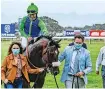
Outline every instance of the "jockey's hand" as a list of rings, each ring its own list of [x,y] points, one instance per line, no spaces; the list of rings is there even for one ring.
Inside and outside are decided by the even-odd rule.
[[[40,72],[43,72],[44,70],[44,68],[40,68]]]
[[[99,71],[96,71],[96,74],[99,75]]]
[[[56,62],[52,62],[52,66],[55,67],[57,67],[61,65],[60,61]]]
[[[32,37],[28,37],[28,42],[30,42],[33,38]]]
[[[5,79],[4,82],[6,85],[8,83],[8,79]]]

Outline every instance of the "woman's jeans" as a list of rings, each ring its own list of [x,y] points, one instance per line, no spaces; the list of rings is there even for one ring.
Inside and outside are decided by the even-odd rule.
[[[102,74],[103,84],[103,88],[105,88],[105,65],[102,65]]]
[[[23,83],[22,78],[23,77],[19,77],[21,78],[15,79],[13,83],[8,82],[8,83],[3,86],[6,88],[22,88]]]

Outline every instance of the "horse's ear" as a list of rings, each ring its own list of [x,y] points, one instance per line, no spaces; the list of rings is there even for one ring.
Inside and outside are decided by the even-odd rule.
[[[54,42],[58,43],[62,40],[60,39]]]
[[[47,46],[50,46],[51,41],[49,41]]]

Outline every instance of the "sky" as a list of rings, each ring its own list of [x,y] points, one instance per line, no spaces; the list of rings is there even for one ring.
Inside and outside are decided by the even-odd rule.
[[[75,26],[82,27],[86,25],[101,24],[105,23],[105,0],[1,0],[1,22],[2,24],[6,24],[13,23],[18,21],[18,18],[21,18],[27,15],[27,8],[30,4],[32,2],[37,5],[39,9],[38,16],[47,16],[58,21],[60,26],[70,26],[74,27]]]

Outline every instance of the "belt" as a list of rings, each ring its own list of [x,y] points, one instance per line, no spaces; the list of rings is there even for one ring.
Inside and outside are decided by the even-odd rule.
[[[75,77],[83,78],[83,76],[81,76],[81,77],[70,74],[67,75]]]
[[[75,76],[76,78],[76,76],[72,74],[67,74],[70,76]]]
[[[21,75],[20,77],[16,77],[15,79],[19,79],[23,77]]]

